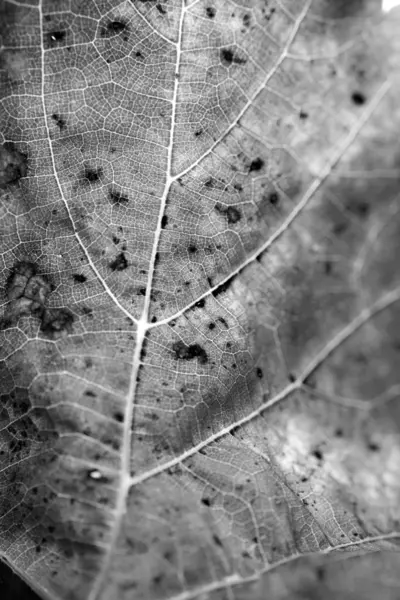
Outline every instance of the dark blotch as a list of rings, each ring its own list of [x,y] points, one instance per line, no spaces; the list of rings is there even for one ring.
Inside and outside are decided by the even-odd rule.
[[[215,17],[216,13],[216,11],[214,7],[210,6],[208,7],[206,7],[206,14],[208,18],[213,19]]]
[[[129,202],[128,198],[119,191],[117,190],[110,189],[109,192],[109,197],[112,203],[115,204],[125,204]]]
[[[351,98],[354,104],[358,106],[365,104],[366,100],[366,99],[365,95],[358,91],[357,91],[352,94]]]
[[[220,53],[221,60],[223,65],[228,67],[232,65],[233,64],[241,65],[247,63],[246,59],[241,58],[235,54],[234,50],[233,50],[229,48],[223,48]]]
[[[96,183],[100,178],[102,174],[102,170],[101,168],[97,168],[85,167],[83,177],[86,182],[90,184]]]
[[[199,137],[203,132],[203,130],[201,129],[199,129],[195,131],[194,135],[195,137]]]
[[[18,150],[14,143],[10,142],[5,142],[0,148],[0,187],[4,187],[8,184],[16,184],[21,178],[26,176],[28,169],[28,160],[27,155]]]
[[[109,263],[109,267],[110,267],[112,271],[121,271],[125,270],[128,266],[128,262],[123,252],[122,252],[117,255],[115,259]]]
[[[55,113],[54,112],[51,116],[60,130],[63,130],[66,126],[66,121],[59,115]]]
[[[257,368],[256,370],[256,374],[258,378],[262,379],[263,377],[263,372],[261,368]]]
[[[368,445],[368,449],[373,452],[376,452],[380,450],[380,446],[377,444],[373,442],[370,442]]]
[[[50,339],[55,339],[65,332],[68,333],[72,333],[72,326],[75,319],[73,314],[67,309],[62,308],[60,309],[49,309],[44,311],[43,314],[40,328],[44,335]]]
[[[233,275],[224,283],[218,286],[212,293],[212,294],[215,298],[219,296],[221,294],[225,292],[229,289],[235,278],[235,275]]]
[[[204,182],[205,187],[209,188],[213,188],[214,186],[214,182],[213,177],[212,179],[211,177],[207,179],[205,183]]]
[[[188,252],[191,254],[193,254],[197,252],[197,247],[193,244],[192,244],[188,246]]]
[[[167,10],[163,7],[161,3],[157,3],[156,5],[156,9],[157,9],[159,13],[163,15],[167,13]]]
[[[316,459],[320,461],[323,460],[323,454],[320,449],[315,449],[312,453],[312,454]]]
[[[121,33],[127,30],[127,25],[123,22],[118,20],[114,20],[114,21],[109,22],[103,30],[102,28],[101,35],[103,37],[112,37]]]
[[[66,36],[66,32],[64,31],[53,31],[48,33],[46,37],[48,45],[48,46],[52,47],[56,46],[64,40]]]
[[[87,278],[82,274],[75,274],[77,273],[73,274],[73,278],[76,283],[82,283],[86,282]]]
[[[264,161],[259,157],[258,157],[251,162],[249,168],[249,172],[258,171],[260,171],[264,165]]]
[[[200,300],[193,305],[197,308],[204,308],[205,304],[205,300],[204,298]]]
[[[206,364],[208,361],[208,357],[206,352],[200,345],[196,343],[191,345],[187,345],[182,341],[177,341],[172,345],[172,349],[175,354],[175,359],[187,360],[191,360],[197,358],[200,364]]]
[[[268,200],[272,205],[277,205],[279,201],[279,196],[276,192],[273,192],[269,195]]]
[[[165,228],[167,226],[168,222],[168,218],[165,214],[162,218],[161,225],[162,228]]]
[[[227,218],[228,224],[234,224],[241,220],[241,213],[237,208],[232,206],[226,207],[219,203],[215,205],[215,210],[219,213],[223,215]]]

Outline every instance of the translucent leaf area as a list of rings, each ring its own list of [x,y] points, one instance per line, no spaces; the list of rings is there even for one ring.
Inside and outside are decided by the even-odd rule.
[[[0,12],[0,557],[13,574],[0,593],[7,600],[23,595],[8,588],[25,584],[42,600],[397,600],[400,596],[400,201],[400,148],[400,10],[384,11],[381,0],[18,0],[2,0]]]

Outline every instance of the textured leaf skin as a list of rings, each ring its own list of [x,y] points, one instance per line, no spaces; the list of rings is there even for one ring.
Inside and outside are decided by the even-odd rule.
[[[43,0],[15,3],[2,1],[0,11],[2,42],[0,53],[0,249],[0,394],[0,553],[11,567],[43,600],[261,600],[399,597],[400,482],[399,395],[400,312],[399,247],[399,13],[384,19],[377,1],[304,0],[227,2],[166,0],[96,0]]]

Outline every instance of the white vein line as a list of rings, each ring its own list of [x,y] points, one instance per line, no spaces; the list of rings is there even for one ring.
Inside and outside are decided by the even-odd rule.
[[[295,23],[292,31],[278,59],[273,67],[269,72],[254,94],[247,102],[229,126],[217,140],[213,143],[209,149],[205,152],[193,163],[174,176],[174,180],[179,179],[192,170],[198,165],[208,156],[212,153],[215,148],[234,128],[242,117],[253,104],[258,95],[265,89],[269,80],[275,75],[276,71],[284,61],[286,59],[286,55],[295,38],[302,23],[305,18],[313,0],[308,0]]]
[[[386,294],[370,307],[365,308],[357,315],[355,319],[351,322],[334,337],[316,356],[306,368],[299,378],[303,381],[334,351],[347,339],[351,336],[372,318],[389,306],[400,300],[400,287],[399,287]]]
[[[179,81],[179,72],[181,57],[181,41],[185,11],[182,3],[179,26],[175,71],[170,134],[167,159],[167,175],[163,195],[160,203],[160,207],[149,268],[145,299],[141,317],[137,324],[137,330],[136,343],[132,363],[132,369],[125,412],[121,463],[121,471],[120,486],[115,509],[115,519],[107,552],[101,569],[94,583],[90,594],[87,600],[96,600],[101,593],[105,578],[109,570],[126,510],[126,502],[131,480],[130,473],[132,430],[135,406],[134,402],[138,380],[138,376],[141,364],[140,356],[148,327],[148,316],[150,305],[150,298],[155,269],[156,257],[162,229],[161,224],[171,183],[170,173],[171,169],[174,138],[177,98]]]
[[[158,321],[154,324],[150,323],[148,327],[153,328],[168,323],[184,314],[189,309],[200,300],[210,295],[219,287],[243,270],[247,266],[255,261],[257,257],[270,247],[275,240],[286,230],[308,203],[330,174],[337,163],[354,140],[388,91],[391,86],[391,82],[385,82],[378,91],[365,110],[344,140],[338,147],[332,158],[327,164],[319,176],[317,176],[307,190],[304,195],[295,208],[271,237],[260,247],[255,251],[233,271],[217,284],[202,295],[198,297],[180,311],[162,320]]]
[[[322,556],[347,547],[400,538],[400,532],[395,532],[390,534],[385,534],[368,538],[345,544],[329,547],[328,549],[319,551],[295,554],[276,562],[255,574],[248,577],[242,577],[237,573],[227,576],[221,581],[209,583],[194,590],[186,591],[168,598],[165,600],[192,600],[197,597],[204,597],[211,592],[227,588],[232,585],[243,585],[257,582],[261,576],[273,571],[289,563],[309,557],[316,556]],[[343,554],[336,556],[337,560],[344,559],[348,555]]]
[[[164,472],[197,453],[204,448],[228,434],[233,430],[246,424],[258,417],[265,411],[285,398],[294,391],[302,388],[304,381],[319,365],[324,360],[337,349],[371,318],[394,303],[400,300],[400,287],[387,294],[368,309],[364,309],[359,315],[340,332],[326,346],[310,363],[296,380],[285,388],[273,398],[269,399],[249,414],[225,427],[190,449],[183,453],[179,456],[148,471],[131,478],[130,485],[133,486]]]
[[[63,189],[57,173],[51,137],[48,125],[47,114],[45,100],[45,59],[44,38],[43,23],[44,19],[42,5],[44,0],[40,0],[38,7],[40,26],[41,60],[41,70],[42,74],[41,93],[42,106],[44,122],[48,140],[53,174],[63,203],[67,212],[74,234],[90,266],[94,272],[98,280],[103,287],[105,291],[115,304],[132,322],[137,323],[137,320],[122,306],[117,298],[108,287],[91,258],[75,227],[75,224],[69,208],[67,200],[65,199]]]

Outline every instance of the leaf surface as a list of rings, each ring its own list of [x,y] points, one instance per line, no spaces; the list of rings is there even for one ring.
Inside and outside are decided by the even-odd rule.
[[[1,4],[1,125],[0,170],[1,322],[0,545],[2,558],[45,600],[190,600],[399,597],[400,478],[399,353],[400,349],[399,210],[399,12],[384,16],[376,0],[253,2],[154,0],[40,1]]]

